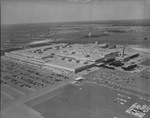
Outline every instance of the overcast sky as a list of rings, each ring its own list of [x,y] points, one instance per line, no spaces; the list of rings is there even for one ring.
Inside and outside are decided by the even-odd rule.
[[[32,23],[51,22],[57,22],[76,21],[85,21],[106,20],[110,20],[131,19],[150,19],[150,0],[2,0],[1,5],[1,23],[4,24]]]

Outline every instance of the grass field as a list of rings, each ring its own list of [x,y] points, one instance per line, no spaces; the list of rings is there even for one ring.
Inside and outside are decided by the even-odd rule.
[[[63,35],[61,34],[53,37],[55,38],[63,38],[65,40],[60,40],[59,42],[59,39],[58,40],[57,42],[74,43],[89,43],[97,41],[100,43],[111,43],[118,44],[135,45],[141,45],[148,48],[150,47],[150,41],[148,40],[143,40],[143,37],[149,35],[148,32],[143,33],[141,32],[134,32],[118,33],[109,33],[109,36],[103,36],[95,38],[96,37],[92,38],[83,38],[85,35],[86,37],[89,32],[90,31],[81,31],[83,32],[79,32],[71,34],[63,34]],[[99,35],[103,33],[102,31],[94,30],[92,32],[93,35]],[[134,39],[136,40],[133,40]]]
[[[136,102],[140,103],[141,104],[150,104],[148,101],[144,101],[139,99],[138,97],[125,93],[104,87],[103,87],[99,85],[86,82],[86,83],[83,84],[79,86],[72,85],[70,84],[66,86],[63,90],[64,90],[64,92],[60,92],[60,94],[51,98],[44,101],[43,101],[41,96],[35,105],[35,102],[34,105],[32,103],[30,104],[33,108],[34,109],[41,113],[44,118],[115,118],[113,117],[122,118],[136,118],[136,117],[125,112],[130,106]],[[123,98],[117,95],[119,94],[123,94],[125,96],[129,96],[132,98],[130,99],[126,98],[128,97],[122,97],[128,102],[124,102],[124,104],[119,104],[122,102],[114,102],[114,100],[118,98]],[[150,113],[148,112],[145,116],[144,118],[149,118]],[[40,102],[40,98],[41,100],[43,102]]]

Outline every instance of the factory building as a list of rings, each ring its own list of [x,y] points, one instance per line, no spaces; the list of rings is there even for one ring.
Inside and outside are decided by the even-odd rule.
[[[104,46],[102,47],[104,48],[115,49],[117,47],[115,46],[117,45],[108,43]]]
[[[126,62],[130,60],[131,59],[138,57],[140,54],[136,53],[137,54],[133,54],[126,57],[124,57],[123,61]]]
[[[31,48],[22,50],[14,51],[7,53],[5,53],[5,56],[21,61],[34,65],[39,66],[43,68],[50,69],[48,70],[63,74],[66,73],[70,74],[72,73],[76,73],[83,70],[87,69],[87,68],[92,66],[97,62],[99,62],[106,59],[106,60],[114,58],[118,55],[119,52],[115,50],[105,49],[101,48],[101,45],[95,44],[76,44],[72,45],[64,44],[53,44],[55,45],[44,46],[35,48]]]

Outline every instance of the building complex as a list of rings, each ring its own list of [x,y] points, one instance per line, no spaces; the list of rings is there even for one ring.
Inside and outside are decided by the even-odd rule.
[[[117,50],[113,49],[105,48],[107,46],[104,44],[68,44],[63,43],[59,44],[54,44],[46,46],[39,47],[33,48],[28,48],[23,50],[13,51],[5,54],[5,56],[16,59],[17,60],[38,66],[49,69],[49,70],[63,74],[67,73],[69,74],[78,72],[88,68],[89,67],[93,66],[95,63],[100,62],[104,60],[115,58],[118,54],[119,53]]]

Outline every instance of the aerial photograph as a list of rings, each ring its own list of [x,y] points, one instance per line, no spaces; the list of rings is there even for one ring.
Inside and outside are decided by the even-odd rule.
[[[0,117],[3,118],[150,118],[150,0],[1,0],[1,78],[0,82],[1,88],[0,96],[1,100]]]

